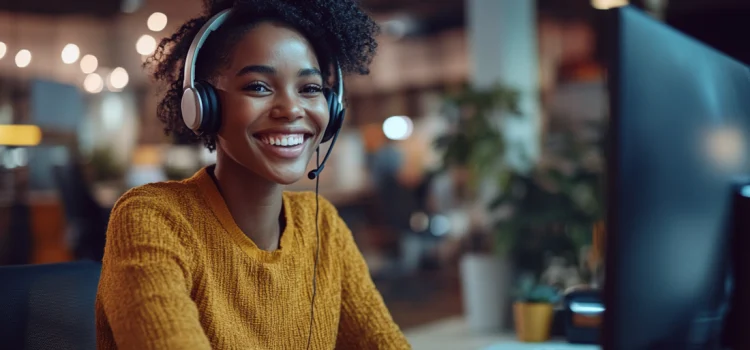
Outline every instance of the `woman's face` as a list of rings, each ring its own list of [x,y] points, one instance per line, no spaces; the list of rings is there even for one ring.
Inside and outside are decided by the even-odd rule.
[[[311,45],[300,33],[276,23],[262,22],[246,33],[235,46],[226,66],[220,69],[214,83],[220,95],[222,111],[222,123],[217,139],[218,148],[236,163],[270,181],[281,184],[294,183],[306,174],[307,166],[321,139],[329,119],[328,106],[323,93],[323,80],[317,58]]]

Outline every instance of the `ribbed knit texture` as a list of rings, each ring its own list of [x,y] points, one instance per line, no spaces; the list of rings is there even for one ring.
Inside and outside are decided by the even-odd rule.
[[[262,251],[237,226],[206,168],[185,181],[151,184],[132,189],[118,200],[111,215],[96,306],[98,349],[166,350],[219,349],[305,349],[308,338],[316,241],[315,228],[315,194],[310,192],[284,192],[283,204],[286,226],[277,251]],[[410,349],[410,345],[392,319],[372,281],[367,266],[348,229],[331,203],[320,197],[320,258],[317,273],[317,291],[311,349]]]

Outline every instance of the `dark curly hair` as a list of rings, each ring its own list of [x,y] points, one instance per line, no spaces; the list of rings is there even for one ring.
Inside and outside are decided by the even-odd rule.
[[[164,124],[165,135],[174,135],[179,139],[194,142],[202,141],[211,152],[216,148],[216,135],[197,136],[182,122],[181,101],[183,86],[185,57],[192,41],[199,30],[211,17],[225,9],[233,7],[232,14],[222,26],[207,39],[196,60],[196,80],[211,80],[217,69],[227,63],[236,42],[249,30],[259,23],[265,21],[276,21],[294,28],[310,41],[321,65],[325,81],[329,81],[331,64],[335,59],[344,74],[355,73],[365,75],[369,73],[369,67],[377,48],[376,36],[380,31],[379,27],[358,5],[355,0],[239,0],[229,1],[205,0],[203,14],[187,21],[172,35],[162,39],[155,52],[144,64],[156,81],[166,84],[167,90],[157,107],[157,116]]]

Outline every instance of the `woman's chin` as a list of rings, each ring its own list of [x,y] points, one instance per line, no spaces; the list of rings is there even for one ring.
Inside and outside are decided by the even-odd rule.
[[[267,170],[266,174],[268,174],[268,180],[281,185],[289,185],[293,184],[306,177],[307,171],[306,167],[274,167]]]

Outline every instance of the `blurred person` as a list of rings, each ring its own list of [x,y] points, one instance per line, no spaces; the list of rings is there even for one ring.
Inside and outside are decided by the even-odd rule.
[[[216,132],[198,132],[194,138],[217,152],[216,164],[204,167],[188,180],[149,184],[131,190],[120,198],[112,213],[96,305],[98,349],[407,349],[411,347],[390,315],[369,274],[367,266],[349,230],[331,203],[311,192],[285,192],[282,187],[295,182],[305,175],[308,163],[328,132],[330,90],[337,61],[342,72],[366,74],[377,47],[375,36],[380,28],[352,0],[242,0],[206,3],[204,14],[183,24],[174,35],[163,40],[147,64],[153,64],[153,77],[170,85],[157,110],[169,133],[193,136],[183,120],[183,72],[191,43],[210,18],[231,7],[229,18],[208,37],[195,62],[196,79],[216,90],[217,120]]]

